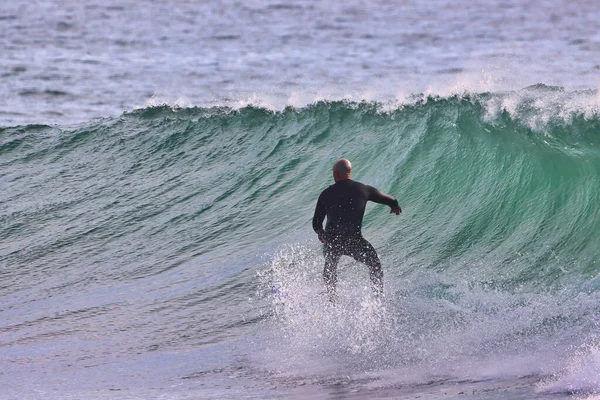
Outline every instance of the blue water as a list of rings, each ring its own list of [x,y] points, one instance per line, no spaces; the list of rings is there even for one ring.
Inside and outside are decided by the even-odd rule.
[[[125,110],[153,104],[208,106],[258,104],[280,109],[288,104],[299,107],[320,99],[385,100],[401,101],[415,93],[430,92],[444,95],[452,92],[513,90],[539,83],[575,89],[596,89],[598,81],[600,29],[594,2],[546,1],[542,3],[515,1],[464,1],[348,2],[333,4],[311,1],[277,2],[272,1],[218,2],[163,1],[141,4],[126,1],[88,2],[34,0],[29,2],[8,1],[0,5],[1,49],[0,123],[7,124],[56,123],[67,124],[121,114]]]
[[[0,399],[297,399],[454,398],[497,399],[595,398],[600,390],[600,364],[597,335],[599,315],[600,127],[598,83],[599,13],[594,3],[382,2],[330,4],[314,2],[69,2],[35,1],[0,5],[0,288]],[[381,302],[371,297],[367,268],[345,257],[340,264],[339,303],[333,308],[324,297],[321,248],[310,223],[318,194],[331,183],[331,166],[341,156],[352,160],[355,178],[396,196],[405,212],[393,217],[384,206],[369,204],[362,231],[382,258],[386,296]]]

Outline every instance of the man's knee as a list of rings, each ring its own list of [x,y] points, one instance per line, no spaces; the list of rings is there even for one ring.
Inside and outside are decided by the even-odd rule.
[[[323,274],[324,279],[327,284],[335,284],[337,276],[337,266],[339,258],[338,256],[331,252],[325,252],[325,265],[324,269]]]
[[[382,266],[380,261],[378,257],[376,256],[371,258],[370,258],[367,263],[366,263],[370,270],[372,274],[382,274]]]
[[[323,273],[323,274],[326,279],[326,280],[336,275],[336,266],[332,263],[326,263],[325,266]]]
[[[382,284],[383,276],[383,272],[381,262],[376,252],[374,251],[368,253],[366,257],[366,262],[365,262],[369,269],[369,273],[371,281],[376,285],[379,286]]]
[[[370,279],[373,285],[373,288],[378,295],[383,294],[383,271],[381,267],[381,263],[379,262],[369,265],[369,273]]]
[[[371,246],[364,248],[363,259],[364,257],[364,262],[370,269],[375,270],[381,269],[381,262],[375,250],[372,246]]]

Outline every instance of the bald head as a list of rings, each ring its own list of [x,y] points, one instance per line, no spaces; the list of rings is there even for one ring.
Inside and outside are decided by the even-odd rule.
[[[343,180],[350,179],[352,171],[352,166],[349,160],[345,159],[337,160],[333,166],[333,174],[335,182]]]

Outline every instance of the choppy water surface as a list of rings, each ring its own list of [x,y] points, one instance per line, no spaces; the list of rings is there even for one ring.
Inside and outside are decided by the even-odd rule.
[[[36,0],[31,2],[9,1],[0,5],[0,46],[3,55],[0,59],[0,120],[3,124],[80,122],[99,117],[116,116],[135,107],[160,103],[197,106],[257,104],[280,108],[286,105],[303,106],[319,99],[402,100],[412,94],[431,91],[438,94],[466,90],[482,91],[516,89],[539,83],[575,89],[597,88],[600,47],[598,8],[593,1],[479,1],[325,2],[309,1],[277,2],[271,1],[219,2],[166,1],[142,3],[117,1],[85,2]]]

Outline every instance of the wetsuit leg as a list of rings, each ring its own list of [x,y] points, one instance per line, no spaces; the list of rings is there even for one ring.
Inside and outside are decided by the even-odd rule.
[[[323,275],[329,300],[333,302],[335,301],[335,297],[337,278],[337,266],[339,261],[341,257],[341,253],[336,250],[335,246],[329,244],[325,244],[323,249],[325,260],[325,265]]]
[[[367,240],[362,237],[352,240],[351,251],[351,256],[356,260],[365,264],[369,267],[369,271],[370,279],[372,283],[374,292],[378,295],[383,294],[383,273],[380,260],[374,248]]]

